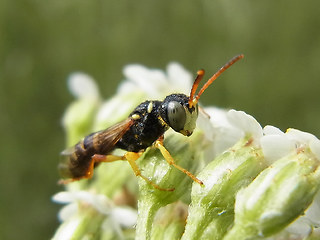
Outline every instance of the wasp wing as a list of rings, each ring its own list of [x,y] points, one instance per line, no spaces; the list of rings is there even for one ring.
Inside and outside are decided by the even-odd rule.
[[[99,131],[91,134],[85,137],[74,146],[63,151],[61,153],[62,158],[58,167],[60,174],[64,178],[80,179],[86,177],[89,169],[92,164],[92,159],[91,159],[94,154],[100,154],[105,155],[110,153],[114,149],[116,144],[128,130],[134,122],[131,118],[129,118],[112,126],[104,130]]]
[[[84,146],[85,148],[90,147],[92,145],[96,152],[95,153],[104,155],[110,153],[115,147],[115,145],[129,129],[133,124],[134,122],[135,121],[130,118],[127,119],[110,127],[105,130],[100,131],[92,134],[88,136],[92,136],[92,142],[90,138],[88,138],[86,142],[86,137],[84,140]]]

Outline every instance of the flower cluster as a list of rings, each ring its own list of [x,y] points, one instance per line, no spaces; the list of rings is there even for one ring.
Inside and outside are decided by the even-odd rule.
[[[320,209],[320,140],[311,134],[290,128],[286,133],[273,126],[262,127],[253,117],[241,111],[220,109],[213,107],[201,107],[196,131],[188,138],[169,130],[165,135],[164,144],[178,164],[195,174],[203,181],[204,186],[194,183],[184,174],[169,166],[157,149],[149,147],[137,162],[144,175],[160,186],[176,188],[173,192],[161,191],[154,188],[143,180],[134,176],[129,165],[124,162],[115,162],[102,165],[95,169],[93,180],[83,180],[66,185],[66,191],[56,194],[52,199],[57,202],[67,204],[60,212],[59,217],[62,222],[53,239],[81,239],[86,237],[92,239],[241,239],[310,239],[319,237]],[[67,110],[63,119],[68,145],[72,145],[91,132],[105,128],[125,119],[132,110],[144,99],[162,99],[167,95],[175,92],[188,94],[191,88],[192,76],[177,63],[170,63],[166,72],[155,69],[149,69],[139,65],[130,65],[124,68],[125,81],[120,85],[115,96],[104,103],[101,99],[97,86],[89,76],[79,73],[71,75],[69,82],[70,90],[77,99]],[[118,154],[123,154],[123,150],[116,150]]]

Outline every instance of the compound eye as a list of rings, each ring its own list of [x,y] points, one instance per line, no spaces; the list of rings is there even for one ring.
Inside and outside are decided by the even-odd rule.
[[[179,131],[183,129],[186,121],[186,114],[185,109],[179,102],[175,101],[168,102],[167,115],[170,127],[172,127],[175,131]]]

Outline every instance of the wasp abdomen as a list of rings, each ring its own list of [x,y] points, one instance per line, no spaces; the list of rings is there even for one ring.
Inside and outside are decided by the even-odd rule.
[[[58,167],[61,175],[64,178],[80,178],[85,177],[88,173],[89,168],[90,170],[91,159],[96,151],[93,142],[93,138],[94,134],[91,134],[83,139],[79,142],[72,148],[66,150],[61,153],[62,157],[63,158]]]

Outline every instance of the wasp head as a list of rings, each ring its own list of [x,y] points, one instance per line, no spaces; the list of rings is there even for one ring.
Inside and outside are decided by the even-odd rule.
[[[198,105],[196,104],[191,107],[189,105],[189,97],[184,94],[172,94],[167,96],[162,103],[160,114],[163,120],[174,130],[186,136],[190,136],[193,132],[196,126],[196,121],[198,117]]]
[[[172,94],[166,97],[161,106],[160,115],[165,122],[173,129],[178,132],[186,136],[190,136],[195,128],[198,115],[198,102],[200,97],[205,90],[211,85],[213,81],[217,79],[219,75],[227,69],[236,62],[245,56],[241,54],[236,56],[229,61],[223,66],[210,78],[207,81],[199,91],[196,95],[196,93],[198,86],[204,75],[204,70],[200,70],[197,72],[197,76],[193,84],[189,97],[184,94]]]

